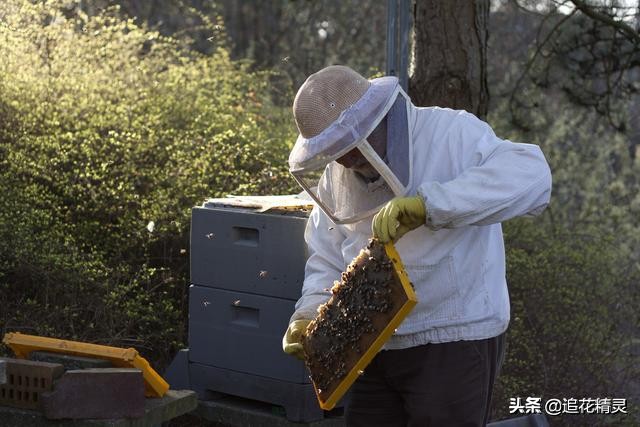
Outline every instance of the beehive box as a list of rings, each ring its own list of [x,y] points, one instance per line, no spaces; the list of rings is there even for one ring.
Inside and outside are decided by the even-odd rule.
[[[317,395],[320,407],[325,410],[331,410],[353,383],[412,309],[417,302],[415,293],[397,252],[391,243],[383,245],[373,238],[341,275],[341,280],[335,283],[331,290],[332,295],[328,302],[318,308],[318,316],[308,326],[303,343],[305,362]]]
[[[273,211],[257,213],[247,209],[220,207],[213,204],[206,204],[192,209],[190,255],[190,273],[191,283],[195,285],[241,292],[292,300],[300,298],[307,253],[303,237],[307,219],[307,212]]]

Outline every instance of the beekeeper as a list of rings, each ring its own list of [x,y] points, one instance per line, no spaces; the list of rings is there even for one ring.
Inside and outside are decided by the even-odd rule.
[[[538,146],[499,139],[488,125],[470,113],[443,108],[414,106],[394,76],[368,80],[346,66],[329,66],[310,76],[298,90],[292,108],[300,134],[289,157],[290,172],[316,203],[308,220],[305,236],[309,254],[301,296],[282,342],[285,352],[302,358],[301,338],[309,321],[315,317],[317,308],[331,297],[328,290],[373,234],[384,242],[393,240],[415,288],[419,302],[352,387],[345,417],[349,426],[481,426],[487,423],[492,388],[504,354],[504,334],[511,316],[505,273],[505,253],[500,223],[516,216],[539,214],[549,202],[551,185],[550,169]]]

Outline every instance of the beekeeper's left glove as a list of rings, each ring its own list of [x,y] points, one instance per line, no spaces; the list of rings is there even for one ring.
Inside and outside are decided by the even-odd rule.
[[[288,354],[292,355],[301,360],[305,359],[304,357],[302,342],[307,327],[311,320],[305,319],[299,319],[290,323],[282,341],[283,351]]]
[[[412,197],[401,197],[395,198],[388,202],[374,217],[372,224],[372,230],[374,237],[377,237],[383,244],[391,241],[395,242],[408,232],[420,226],[425,224],[427,211],[424,200],[421,196],[416,196]]]

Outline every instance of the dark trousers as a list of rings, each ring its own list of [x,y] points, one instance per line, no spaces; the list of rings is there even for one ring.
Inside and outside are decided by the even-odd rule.
[[[483,340],[430,344],[406,349],[380,351],[352,387],[350,399],[345,414],[347,425],[353,427],[391,426],[426,427],[486,426],[488,419],[493,386],[504,357],[505,333],[497,337]]]

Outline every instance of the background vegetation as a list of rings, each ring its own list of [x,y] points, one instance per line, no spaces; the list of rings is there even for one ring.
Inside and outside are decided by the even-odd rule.
[[[80,13],[70,14],[59,2],[38,3],[10,0],[0,8],[0,170],[0,306],[0,325],[3,329],[117,345],[134,345],[160,366],[170,359],[185,337],[186,297],[188,274],[190,208],[208,198],[234,193],[280,193],[294,190],[284,163],[293,137],[289,121],[283,121],[284,110],[271,108],[266,86],[269,74],[249,71],[244,64],[230,60],[227,49],[220,44],[209,56],[190,51],[177,41],[118,17],[115,8],[91,17]]]
[[[161,371],[186,340],[190,208],[207,198],[233,194],[279,194],[299,191],[286,170],[286,158],[296,133],[288,110],[293,93],[306,74],[330,63],[345,63],[370,76],[384,66],[384,2],[276,2],[262,14],[250,5],[261,2],[169,2],[162,8],[154,2],[123,2],[120,10],[114,1],[4,0],[0,6],[0,302],[0,329],[137,348]],[[568,416],[554,420],[561,425],[637,425],[640,379],[638,369],[640,309],[640,172],[635,147],[638,140],[638,96],[619,97],[615,105],[615,127],[608,116],[553,84],[539,85],[541,72],[554,84],[567,77],[566,70],[531,66],[525,79],[521,79],[542,14],[504,4],[494,6],[490,27],[488,73],[492,97],[488,120],[501,137],[540,144],[552,167],[554,184],[551,207],[538,219],[516,219],[505,224],[512,312],[507,357],[494,400],[494,418],[507,418],[509,396],[539,396],[543,398],[627,397],[630,416]],[[528,105],[515,113],[512,89],[517,86]],[[576,34],[581,25],[563,34]]]

